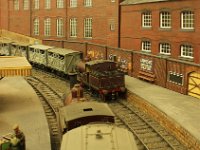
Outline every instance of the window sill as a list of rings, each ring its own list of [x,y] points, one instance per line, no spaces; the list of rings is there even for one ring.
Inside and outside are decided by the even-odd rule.
[[[190,58],[181,56],[179,56],[179,59],[185,61],[193,62],[194,60],[194,58]]]
[[[171,54],[167,54],[159,53],[158,56],[162,58],[167,58],[171,57]]]
[[[142,30],[152,30],[152,27],[142,27]]]
[[[169,28],[165,28],[161,27],[158,29],[161,31],[171,31],[173,29]]]
[[[195,32],[195,29],[180,29],[181,32]]]
[[[148,54],[152,52],[150,51],[141,50],[142,53],[148,53]]]

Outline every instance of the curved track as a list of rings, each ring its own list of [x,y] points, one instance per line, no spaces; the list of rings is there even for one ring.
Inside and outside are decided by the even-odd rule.
[[[134,134],[137,141],[138,148],[141,150],[186,150],[186,148],[180,143],[171,135],[163,128],[156,122],[147,115],[140,111],[132,105],[131,105],[125,101],[122,101],[118,102],[110,103],[109,105],[117,117],[128,127],[130,131]]]
[[[58,150],[60,146],[61,137],[60,130],[58,125],[57,118],[58,108],[63,106],[63,104],[61,101],[61,96],[58,94],[50,87],[42,81],[39,79],[35,77],[27,77],[26,79],[28,82],[33,88],[40,99],[44,109],[49,125],[50,133],[51,138],[52,150]]]

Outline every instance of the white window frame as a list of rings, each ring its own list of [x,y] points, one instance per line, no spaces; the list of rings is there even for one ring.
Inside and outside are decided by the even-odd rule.
[[[84,6],[87,7],[91,7],[92,5],[92,0],[84,0]]]
[[[182,44],[181,47],[181,57],[193,59],[194,57],[194,50],[192,46],[193,45],[186,44]]]
[[[171,13],[168,11],[164,11],[160,12],[160,28],[167,28],[167,29],[171,28]]]
[[[70,21],[70,37],[77,37],[77,18],[71,18]]]
[[[19,0],[14,0],[14,10],[19,10]]]
[[[147,28],[151,28],[152,26],[152,15],[151,11],[145,11],[147,12],[143,12],[142,15],[142,27]]]
[[[34,0],[34,9],[39,9],[40,0]]]
[[[23,9],[25,10],[29,10],[29,0],[24,0],[23,3]]]
[[[45,9],[51,9],[51,0],[45,0]]]
[[[38,36],[39,34],[39,18],[35,18],[33,22],[34,24],[34,33],[33,34]]]
[[[159,44],[160,48],[160,54],[170,55],[171,53],[171,45],[168,43],[161,43]]]
[[[192,29],[193,31],[194,27],[194,18],[195,20],[194,16],[194,12],[192,11],[185,11],[181,12],[181,28],[184,29]]]
[[[84,21],[84,38],[92,38],[92,18],[85,18]]]
[[[62,18],[58,18],[56,21],[56,27],[57,31],[56,29],[57,37],[63,37],[64,35],[64,19]]]
[[[57,0],[57,8],[64,8],[64,0]]]
[[[151,42],[148,40],[143,40],[142,42],[142,46],[141,50],[147,52],[151,52]]]
[[[77,0],[70,0],[70,6],[71,8],[76,7],[77,7]]]
[[[44,36],[50,36],[51,34],[51,19],[50,18],[46,18],[44,21]]]

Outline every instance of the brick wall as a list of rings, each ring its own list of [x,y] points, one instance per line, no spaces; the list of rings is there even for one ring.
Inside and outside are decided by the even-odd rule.
[[[200,2],[197,0],[184,0],[178,1],[174,0],[176,1],[154,3],[150,3],[133,5],[121,5],[121,25],[120,44],[121,48],[132,49],[139,51],[141,50],[141,41],[144,37],[150,40],[152,45],[151,46],[152,54],[159,55],[159,42],[169,42],[171,45],[171,57],[179,60],[180,52],[180,45],[183,43],[189,43],[193,46],[194,50],[194,62],[199,64],[200,60],[199,56],[200,54],[199,50],[200,48],[200,24],[199,26],[200,18]],[[195,15],[195,30],[191,31],[185,31],[180,28],[181,12],[184,10],[190,10],[194,11]],[[165,29],[161,29],[159,24],[160,18],[159,14],[162,9],[166,9],[170,11],[172,18],[172,26],[170,30]],[[149,10],[152,12],[152,27],[148,29],[142,27],[142,11]]]

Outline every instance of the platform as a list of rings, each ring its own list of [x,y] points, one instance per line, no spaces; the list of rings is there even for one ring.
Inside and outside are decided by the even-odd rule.
[[[23,131],[26,137],[26,149],[29,150],[50,150],[51,148],[49,130],[46,118],[41,104],[35,92],[29,84],[22,78],[24,77],[6,77],[1,80],[0,81],[0,136],[4,135],[8,133],[12,133],[13,131],[12,129],[13,125],[17,123],[22,131]]]
[[[146,82],[140,80],[126,75],[125,80],[127,89],[139,96],[141,97],[157,108],[168,116],[174,120],[198,140],[200,141],[200,99],[195,98],[190,96],[181,94],[162,87]]]

